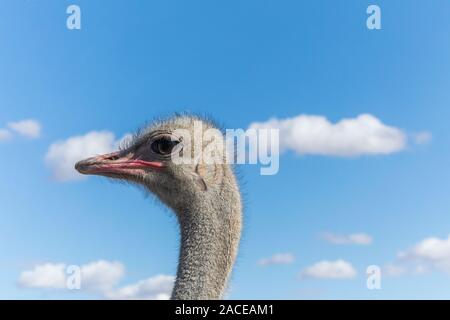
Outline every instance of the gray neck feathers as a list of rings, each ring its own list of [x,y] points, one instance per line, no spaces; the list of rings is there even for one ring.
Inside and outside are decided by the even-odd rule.
[[[219,299],[223,296],[236,256],[240,239],[242,212],[240,194],[233,175],[230,170],[230,176],[221,181],[219,188],[198,194],[195,200],[182,210],[177,211],[181,234],[181,244],[179,262],[176,281],[172,295],[172,299]]]

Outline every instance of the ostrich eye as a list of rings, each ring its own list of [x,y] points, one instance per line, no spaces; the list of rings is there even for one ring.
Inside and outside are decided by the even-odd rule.
[[[156,140],[151,144],[151,149],[156,153],[162,155],[168,155],[172,153],[173,149],[179,142],[180,141],[174,141],[172,140],[168,137],[164,137]]]

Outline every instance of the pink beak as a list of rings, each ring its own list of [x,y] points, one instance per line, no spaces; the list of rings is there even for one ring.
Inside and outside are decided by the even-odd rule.
[[[162,162],[148,161],[137,159],[133,159],[131,155],[121,156],[119,151],[113,153],[107,154],[89,158],[76,163],[75,168],[78,171],[83,174],[103,174],[114,173],[118,174],[131,173],[138,169],[160,169],[164,168],[164,164]]]

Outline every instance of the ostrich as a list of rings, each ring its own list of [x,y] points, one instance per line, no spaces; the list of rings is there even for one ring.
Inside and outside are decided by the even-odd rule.
[[[74,167],[82,174],[100,175],[125,181],[140,185],[155,195],[176,214],[180,229],[181,241],[176,279],[170,299],[219,299],[223,296],[237,253],[241,232],[242,210],[241,197],[237,180],[231,166],[225,162],[208,164],[198,160],[200,151],[192,147],[176,132],[183,131],[191,135],[194,144],[201,139],[200,152],[209,149],[224,157],[223,148],[225,144],[223,134],[218,131],[212,122],[196,116],[186,115],[177,115],[168,119],[156,122],[136,134],[128,144],[116,152],[89,158],[78,162]],[[190,163],[175,163],[172,155],[188,153],[194,161]],[[221,134],[217,139],[202,139],[204,132],[209,129],[215,130]],[[196,124],[201,124],[201,131],[195,130]]]

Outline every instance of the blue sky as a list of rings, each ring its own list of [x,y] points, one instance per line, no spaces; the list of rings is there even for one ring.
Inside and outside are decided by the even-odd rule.
[[[159,275],[175,275],[179,241],[176,222],[171,213],[136,189],[97,178],[57,180],[51,163],[46,162],[51,145],[92,132],[111,132],[105,143],[110,144],[152,118],[180,110],[211,114],[228,128],[248,128],[252,123],[308,115],[323,116],[332,123],[370,113],[384,126],[395,127],[405,135],[405,143],[394,152],[353,156],[302,154],[291,149],[281,155],[279,174],[261,177],[258,166],[240,167],[246,206],[244,235],[228,298],[240,299],[450,298],[450,206],[449,201],[450,119],[450,26],[448,1],[336,1],[164,1],[95,1],[3,0],[0,15],[0,127],[11,136],[0,140],[0,298],[104,298],[98,291],[72,291],[24,280],[24,273],[43,265],[69,264],[88,265],[97,261],[120,262],[124,270],[110,276],[116,289]],[[351,265],[356,275],[331,280],[329,276],[298,276],[323,261],[334,263],[340,259]],[[82,30],[66,29],[66,7],[71,4],[79,4],[82,14]],[[382,267],[382,290],[367,290],[365,269],[370,265]],[[382,30],[368,30],[366,8],[370,3],[381,6]],[[258,261],[283,253],[295,259],[261,266]],[[370,244],[352,241],[348,235],[363,233],[371,238]],[[16,125],[27,118],[40,125],[40,130],[31,130],[28,124]],[[417,134],[427,137],[418,142]]]

